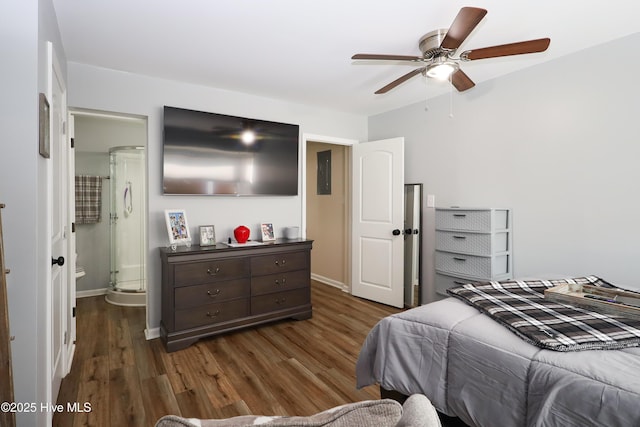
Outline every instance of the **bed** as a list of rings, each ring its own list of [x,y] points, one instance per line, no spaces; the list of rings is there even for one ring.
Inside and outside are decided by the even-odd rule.
[[[378,383],[381,388],[407,395],[424,393],[441,413],[459,418],[470,426],[484,427],[509,426],[640,426],[640,347],[632,347],[610,350],[557,351],[545,349],[528,342],[487,314],[459,299],[452,297],[383,318],[370,332],[363,345],[356,365],[357,387]]]

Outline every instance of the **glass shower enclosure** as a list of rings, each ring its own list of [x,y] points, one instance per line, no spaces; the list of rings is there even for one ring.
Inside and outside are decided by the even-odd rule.
[[[118,305],[133,306],[144,306],[146,302],[146,268],[145,263],[146,255],[146,209],[145,156],[144,147],[114,147],[109,150],[110,158],[110,196],[111,202],[110,217],[111,261],[110,283],[106,298],[107,302]]]

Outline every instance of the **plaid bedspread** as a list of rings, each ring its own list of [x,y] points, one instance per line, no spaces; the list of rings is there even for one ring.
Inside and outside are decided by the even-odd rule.
[[[518,280],[498,282],[487,282],[471,283],[449,289],[449,294],[473,306],[503,325],[530,343],[542,348],[558,351],[568,351],[606,349],[617,349],[640,346],[640,320],[605,314],[544,299],[544,290],[564,283],[590,284],[596,286],[613,287],[611,284],[595,276],[554,280]]]

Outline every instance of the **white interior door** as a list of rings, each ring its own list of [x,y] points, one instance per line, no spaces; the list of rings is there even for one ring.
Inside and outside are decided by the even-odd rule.
[[[51,402],[55,402],[62,378],[66,374],[65,345],[68,338],[67,325],[67,287],[70,274],[67,261],[68,255],[68,191],[69,187],[67,165],[69,149],[64,137],[64,121],[66,114],[65,88],[59,69],[53,60],[52,71],[50,106],[50,154],[52,175],[50,180],[51,210],[51,251],[52,257],[50,293],[50,368]]]
[[[404,295],[404,240],[402,234],[404,223],[404,137],[363,143],[353,146],[353,189],[352,198],[353,219],[352,223],[353,237],[352,247],[353,255],[352,278],[352,295],[397,307],[403,307]]]
[[[66,187],[67,201],[66,205],[67,213],[67,230],[72,231],[67,233],[67,254],[66,261],[68,276],[66,291],[66,305],[65,312],[67,329],[66,342],[64,353],[65,363],[64,376],[70,372],[75,350],[76,336],[75,308],[76,304],[76,249],[75,220],[75,152],[72,146],[71,142],[74,137],[74,117],[70,115],[66,107],[66,93],[64,99],[64,109],[62,117],[66,117],[67,124],[62,123],[63,133],[61,137],[67,152],[67,180]]]

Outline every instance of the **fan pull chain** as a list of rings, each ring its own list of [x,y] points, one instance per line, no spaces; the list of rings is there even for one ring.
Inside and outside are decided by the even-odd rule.
[[[424,111],[429,111],[429,107],[428,102],[429,99],[428,94],[428,82],[429,78],[427,76],[425,71],[424,75],[425,79],[425,106]]]
[[[453,89],[452,78],[452,74],[450,74],[449,76],[449,80],[450,86],[449,84],[450,92],[450,107],[449,118],[453,118],[454,117],[453,110]]]

